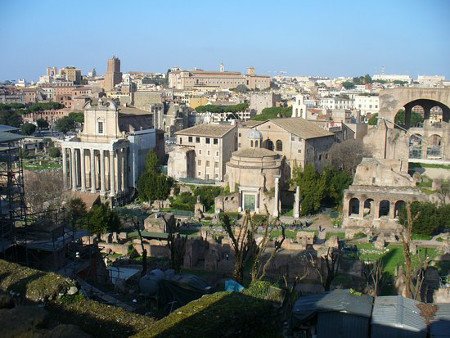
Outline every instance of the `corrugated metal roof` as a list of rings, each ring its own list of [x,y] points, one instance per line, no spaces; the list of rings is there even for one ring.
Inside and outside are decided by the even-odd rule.
[[[302,297],[296,302],[293,308],[293,314],[296,320],[300,322],[307,320],[316,314],[322,312],[338,312],[370,318],[372,309],[373,297],[366,295],[356,295],[351,293],[350,290],[345,290],[337,289],[330,292]]]
[[[444,303],[440,304],[435,304],[439,307],[430,326],[430,336],[433,338],[437,338],[450,337],[450,303]]]
[[[423,317],[420,314],[420,310],[417,306],[420,302],[400,296],[380,296],[375,299],[372,315],[372,319],[371,323],[386,327],[391,327],[402,328],[402,330],[414,331],[417,332],[422,331],[426,332],[427,327]]]
[[[16,141],[24,138],[23,136],[16,134],[8,132],[1,132],[0,130],[0,143]]]
[[[7,125],[1,125],[0,123],[0,132],[5,132],[16,131],[20,129],[18,128]]]

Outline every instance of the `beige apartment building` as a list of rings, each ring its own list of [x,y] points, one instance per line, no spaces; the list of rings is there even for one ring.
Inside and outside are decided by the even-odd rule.
[[[258,89],[262,90],[270,87],[270,77],[257,75],[256,76],[254,68],[247,68],[247,74],[243,74],[239,72],[222,71],[215,71],[193,70],[192,71],[182,70],[170,71],[168,79],[169,83],[169,87],[181,90],[209,88],[214,89],[226,89],[235,88],[239,85],[244,85],[251,89]]]
[[[224,124],[202,124],[176,132],[177,147],[169,153],[168,168],[168,175],[176,179],[191,178],[210,181],[223,181],[225,173],[226,164],[231,158],[232,152],[236,150],[237,130],[236,125]]]

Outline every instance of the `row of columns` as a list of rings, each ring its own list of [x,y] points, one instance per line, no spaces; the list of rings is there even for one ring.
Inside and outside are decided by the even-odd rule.
[[[118,194],[126,192],[128,188],[128,148],[113,149],[113,150],[77,148],[63,148],[62,154],[63,170],[63,183],[65,189],[79,190],[83,192],[90,190],[91,193],[96,193],[100,189],[100,194],[105,196],[108,192],[112,198]],[[66,153],[69,149],[69,154]]]

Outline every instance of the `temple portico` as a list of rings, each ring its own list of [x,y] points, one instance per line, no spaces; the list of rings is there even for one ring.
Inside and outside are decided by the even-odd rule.
[[[128,181],[129,163],[128,164],[129,145],[126,140],[120,140],[112,144],[98,143],[91,143],[75,142],[71,141],[62,143],[63,180],[64,188],[68,190],[95,193],[100,193],[100,195],[114,197],[119,194],[127,192],[129,185]]]

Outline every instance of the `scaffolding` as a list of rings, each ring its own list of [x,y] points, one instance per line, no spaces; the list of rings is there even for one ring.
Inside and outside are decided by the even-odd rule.
[[[23,167],[20,152],[19,142],[23,137],[20,135],[8,132],[0,132],[0,255],[4,255],[8,249],[15,246],[16,242],[16,228],[19,226],[25,226],[27,219],[25,197],[24,190]]]

